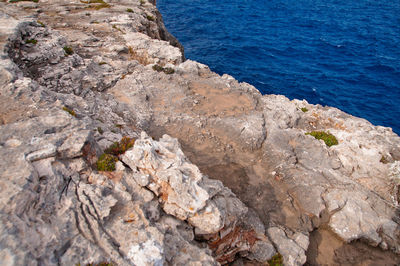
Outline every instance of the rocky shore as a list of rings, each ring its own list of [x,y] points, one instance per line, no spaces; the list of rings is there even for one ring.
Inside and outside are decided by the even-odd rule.
[[[373,125],[366,120],[349,115],[335,108],[309,104],[304,100],[291,100],[279,95],[261,95],[257,89],[228,75],[219,76],[200,63],[185,59],[182,46],[166,29],[153,0],[72,0],[2,1],[0,6],[0,265],[7,265],[143,265],[262,265],[282,260],[284,265],[396,265],[400,263],[400,137],[387,128]]]

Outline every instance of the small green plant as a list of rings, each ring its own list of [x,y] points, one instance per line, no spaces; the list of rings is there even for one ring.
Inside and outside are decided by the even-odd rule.
[[[314,131],[306,133],[306,135],[310,135],[319,140],[322,139],[328,147],[339,144],[338,143],[338,141],[335,136],[329,133],[328,133],[321,131]]]
[[[104,61],[102,61],[97,64],[102,65],[108,64]]]
[[[112,24],[112,28],[113,28],[123,33],[124,33],[121,29],[114,24],[113,26]]]
[[[172,68],[168,67],[166,68],[164,68],[163,72],[166,74],[172,74],[176,71]]]
[[[121,142],[115,142],[109,147],[105,150],[106,155],[107,154],[110,154],[116,156],[123,154],[134,145],[135,139],[128,137],[124,136],[120,141]]]
[[[145,0],[139,0],[141,6],[142,6],[146,3]]]
[[[275,254],[268,262],[268,265],[271,266],[283,266],[283,258],[281,254],[279,253]]]
[[[62,108],[62,109],[67,112],[71,115],[75,117],[76,117],[76,114],[74,110],[65,106]]]
[[[162,72],[164,68],[162,66],[158,65],[153,65],[152,69],[158,72]]]
[[[389,162],[384,155],[382,155],[380,161],[381,163],[385,164],[389,163]]]
[[[155,21],[155,18],[154,17],[150,15],[146,15],[146,18],[150,21]]]
[[[114,171],[115,169],[115,164],[117,160],[118,160],[116,156],[110,154],[104,153],[99,157],[99,158],[96,164],[97,166],[97,170],[100,171]]]
[[[122,154],[123,154],[134,145],[135,139],[128,137],[124,136],[119,142],[115,142],[107,148],[104,152],[99,158],[96,164],[97,166],[97,170],[100,171],[114,171],[115,169],[115,164],[118,160],[118,156]],[[100,127],[101,131],[103,130]],[[98,130],[100,132],[99,127]]]
[[[126,11],[130,13],[134,13],[133,9],[129,8],[127,8]]]
[[[42,21],[38,20],[37,19],[37,23],[42,27],[45,27],[45,25]]]
[[[303,107],[302,106],[301,111],[305,112],[304,113],[308,111],[309,110],[305,107]]]
[[[32,44],[36,45],[38,41],[35,39],[28,39],[24,42],[28,44]]]
[[[104,132],[102,128],[100,127],[98,127],[97,130],[99,133],[100,134],[102,135]]]
[[[168,67],[165,68],[159,65],[153,65],[152,69],[158,72],[164,72],[166,74],[172,74],[176,71],[172,68]]]
[[[72,48],[68,46],[64,46],[63,48],[66,55],[72,55],[74,52]]]

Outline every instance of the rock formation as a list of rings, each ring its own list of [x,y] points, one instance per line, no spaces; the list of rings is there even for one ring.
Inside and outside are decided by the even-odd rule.
[[[281,254],[286,265],[325,264],[400,263],[399,203],[400,199],[400,138],[389,128],[379,127],[334,108],[311,104],[277,95],[262,95],[251,85],[238,82],[229,75],[219,76],[200,63],[185,59],[182,46],[165,28],[154,2],[119,0],[107,1],[42,0],[36,1],[0,1],[0,200],[0,261],[5,265],[70,265],[109,262],[116,265],[201,265],[265,263],[276,254]],[[111,156],[115,171],[101,171],[98,162],[104,151],[124,137],[135,138],[133,147]],[[307,134],[314,131],[328,132],[336,137],[338,144],[331,146]],[[353,250],[351,254],[344,252],[343,247]]]

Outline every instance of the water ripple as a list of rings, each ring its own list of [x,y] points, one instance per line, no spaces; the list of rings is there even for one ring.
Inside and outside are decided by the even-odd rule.
[[[217,73],[229,73],[239,80],[253,84],[263,93],[283,94],[290,98],[305,98],[311,103],[335,106],[349,113],[366,118],[375,124],[392,127],[394,131],[400,133],[400,1],[378,1],[370,0],[350,1],[328,0],[321,1],[309,0],[218,0],[193,0],[189,1],[177,0],[158,0],[158,5],[168,29],[183,43],[187,57],[206,64]]]

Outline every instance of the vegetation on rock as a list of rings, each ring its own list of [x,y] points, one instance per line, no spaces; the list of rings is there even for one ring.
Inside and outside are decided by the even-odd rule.
[[[99,158],[96,164],[97,166],[97,170],[100,171],[114,171],[115,169],[115,164],[117,160],[118,160],[116,156],[110,154],[104,153],[99,157]]]
[[[118,142],[115,142],[107,148],[104,152],[99,158],[97,162],[97,170],[100,171],[114,171],[115,169],[115,164],[118,160],[118,156],[122,154],[123,154],[134,145],[135,139],[125,136]],[[99,133],[101,133],[102,129],[98,128]]]
[[[380,161],[381,163],[385,164],[389,163],[389,162],[384,155],[382,155]]]
[[[339,144],[338,143],[338,141],[335,136],[329,133],[322,131],[314,131],[306,133],[306,135],[310,135],[319,140],[323,140],[327,146],[331,146]]]
[[[301,111],[306,112],[309,110],[305,107],[303,107],[302,106]]]
[[[173,74],[175,72],[173,68],[167,67],[168,68],[164,68],[163,72],[166,74]]]
[[[164,72],[166,74],[172,74],[176,71],[172,68],[168,67],[165,68],[159,65],[153,65],[152,69],[153,67],[153,71],[154,70],[158,72]]]
[[[36,45],[38,41],[35,39],[28,39],[24,42],[28,44],[32,44]]]
[[[67,112],[71,115],[75,117],[76,117],[76,114],[74,110],[65,106],[62,108],[62,109]]]
[[[42,27],[45,27],[45,25],[42,21],[38,20],[37,19],[37,23]]]
[[[147,15],[146,18],[150,21],[154,21],[155,19],[153,16],[149,15]]]
[[[66,55],[72,55],[74,52],[72,48],[68,46],[64,46],[63,48]]]
[[[283,258],[281,254],[279,253],[278,253],[272,257],[268,262],[268,265],[273,266],[282,266],[283,264]]]
[[[115,142],[109,147],[105,150],[106,155],[107,154],[110,154],[116,156],[118,156],[124,153],[134,145],[135,139],[128,137],[127,138],[126,136],[122,138],[120,142]]]
[[[129,8],[127,8],[126,11],[130,13],[133,13],[134,12],[133,9]]]

